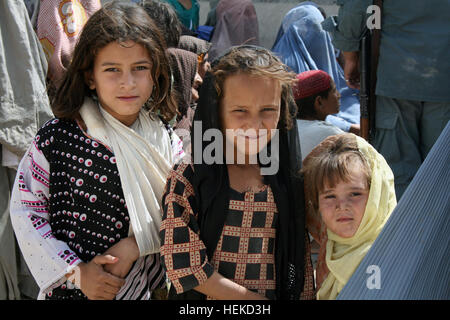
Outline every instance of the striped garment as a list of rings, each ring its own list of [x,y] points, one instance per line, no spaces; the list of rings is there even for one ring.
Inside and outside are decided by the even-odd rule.
[[[400,300],[450,300],[450,199],[449,195],[450,185],[450,121],[444,129],[397,205],[386,224],[363,260],[339,295],[337,300],[387,300],[391,299]]]

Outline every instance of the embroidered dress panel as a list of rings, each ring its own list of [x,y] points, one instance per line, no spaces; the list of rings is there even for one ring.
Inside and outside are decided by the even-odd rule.
[[[195,202],[193,188],[191,182],[193,172],[191,165],[181,164],[173,169],[168,181],[166,194],[163,198],[164,214],[161,232],[163,243],[161,252],[168,276],[178,293],[189,290],[206,281],[211,275],[214,270],[251,290],[257,291],[271,299],[275,299],[275,246],[277,211],[272,192],[270,188],[266,186],[261,192],[251,192],[241,193],[230,189],[230,202],[228,214],[222,234],[211,262],[207,261],[205,246],[198,234],[199,230],[196,215],[192,209]]]
[[[105,146],[82,131],[76,122],[58,119],[54,119],[47,122],[39,131],[19,169],[18,188],[20,198],[16,202],[27,209],[27,217],[18,217],[29,221],[33,226],[30,232],[40,232],[41,247],[45,241],[51,238],[59,240],[63,249],[53,253],[52,260],[61,259],[67,263],[67,267],[75,265],[81,261],[87,262],[129,235],[130,221],[120,181],[115,155]],[[149,299],[151,290],[164,285],[164,272],[161,266],[159,254],[155,254],[141,257],[136,261],[126,278],[126,283],[118,294],[116,299]],[[79,289],[63,278],[53,279],[54,283],[48,283],[50,276],[41,275],[46,266],[42,264],[40,272],[38,267],[30,267],[41,288],[40,298],[53,299],[87,299]],[[175,155],[180,150],[174,150]]]
[[[273,194],[269,186],[265,186],[257,192],[250,192],[240,193],[230,188],[230,198],[229,209],[219,241],[211,261],[208,261],[205,245],[200,237],[195,195],[192,184],[194,172],[192,166],[183,163],[174,167],[169,176],[163,201],[164,215],[160,233],[162,241],[161,254],[163,266],[166,270],[168,277],[178,294],[188,291],[205,282],[215,271],[251,290],[256,291],[271,299],[275,299],[276,282],[275,257],[275,243],[278,214]],[[310,255],[311,250],[308,237],[305,241],[305,283],[300,299],[315,300],[315,293],[313,271]]]
[[[276,281],[275,276],[275,245],[277,214],[277,210],[273,195],[270,187],[266,186],[258,192],[250,192],[240,193],[232,189],[230,199],[229,210],[222,233],[212,260],[214,270],[237,283],[251,290],[257,291],[271,299],[275,298]]]

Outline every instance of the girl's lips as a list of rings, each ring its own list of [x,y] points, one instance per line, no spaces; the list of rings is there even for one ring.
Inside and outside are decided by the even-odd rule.
[[[138,98],[138,96],[122,96],[118,97],[118,99],[126,101],[129,101],[134,100]]]
[[[337,221],[338,222],[348,222],[353,220],[353,218],[347,217],[340,217],[342,218],[338,218]]]
[[[238,137],[244,137],[246,139],[253,140],[257,140],[262,138],[267,137],[267,134],[265,133],[263,133],[257,136],[252,136],[240,134],[237,134]]]

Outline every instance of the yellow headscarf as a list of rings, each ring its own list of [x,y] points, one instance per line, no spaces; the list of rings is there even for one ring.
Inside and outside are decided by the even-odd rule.
[[[383,157],[368,143],[362,138],[356,136],[358,148],[367,161],[371,170],[371,183],[369,195],[364,215],[360,225],[355,234],[349,238],[343,238],[337,235],[327,228],[328,239],[326,247],[326,263],[329,270],[329,273],[317,294],[317,300],[335,299],[357,268],[387,221],[391,213],[397,204],[396,199],[394,185],[394,177],[392,171]]]

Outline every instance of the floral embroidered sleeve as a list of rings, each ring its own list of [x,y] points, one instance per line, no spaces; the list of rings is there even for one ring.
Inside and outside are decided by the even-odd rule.
[[[213,273],[213,268],[208,261],[206,253],[206,248],[199,236],[199,227],[196,218],[197,213],[193,211],[191,204],[195,201],[195,194],[190,180],[193,176],[193,169],[191,165],[185,164],[181,164],[174,167],[169,176],[166,186],[166,191],[162,199],[163,211],[163,218],[160,235],[161,237],[161,253],[163,265],[167,273],[169,279],[172,283],[178,294],[192,289],[199,285],[203,284]]]

